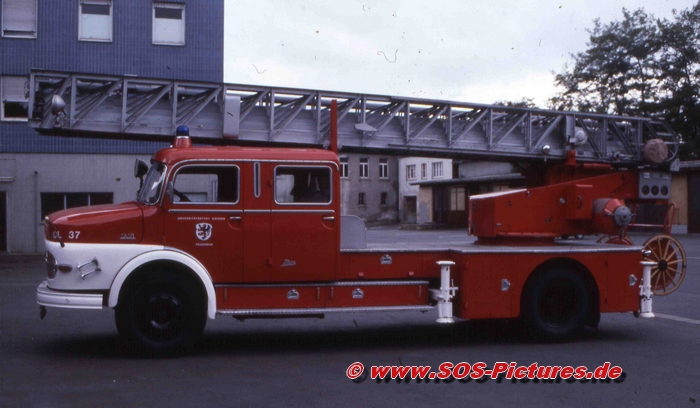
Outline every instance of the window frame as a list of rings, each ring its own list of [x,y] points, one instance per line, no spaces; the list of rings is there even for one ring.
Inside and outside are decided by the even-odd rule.
[[[181,46],[186,46],[186,7],[185,3],[152,2],[152,20],[151,18],[152,25],[152,45]],[[160,8],[173,9],[178,9],[182,10],[182,16],[181,20],[183,29],[183,35],[182,42],[166,41],[168,42],[156,41],[155,37],[156,25],[156,9]],[[163,19],[162,17],[157,19]]]
[[[38,25],[38,0],[34,0],[34,30],[24,31],[10,30],[6,30],[5,26],[6,24],[5,18],[8,14],[6,10],[6,5],[7,0],[3,0],[1,3],[2,9],[2,21],[0,21],[2,33],[1,33],[3,38],[26,39],[37,39]],[[6,34],[6,31],[18,34]],[[24,0],[25,4],[29,0]],[[32,33],[29,35],[22,33]]]
[[[442,178],[444,177],[443,164],[442,162],[433,162],[432,165],[432,177],[433,179],[438,178]],[[439,169],[439,174],[437,174],[438,172]]]
[[[385,158],[381,158],[379,161],[379,179],[388,179],[389,177],[389,165],[388,163],[389,159]]]
[[[416,166],[415,164],[408,164],[410,165],[406,165],[406,180],[415,180],[416,178],[415,172]]]
[[[28,82],[28,78],[23,76],[9,75],[2,75],[0,78],[0,121],[7,122],[28,122],[29,110],[29,99],[27,95],[25,100],[6,100],[4,92],[5,81],[9,78],[19,79],[25,81],[24,88],[26,89]],[[15,117],[5,118],[5,102],[14,103],[27,103],[27,117]]]
[[[428,177],[427,167],[427,163],[421,163],[421,179],[427,179]]]
[[[166,194],[170,198],[169,184],[172,183],[173,189],[174,190],[177,177],[179,172],[183,169],[193,167],[207,167],[211,168],[234,167],[237,169],[237,176],[236,187],[238,192],[236,202],[204,202],[198,201],[192,202],[186,202],[180,201],[176,202],[170,199],[168,200],[169,204],[174,206],[183,205],[192,205],[207,206],[211,205],[216,206],[233,206],[239,204],[241,201],[241,170],[239,165],[235,164],[228,164],[218,163],[216,164],[185,164],[174,170],[172,175],[169,179],[169,181],[166,185]]]
[[[388,193],[386,192],[381,192],[380,195],[380,206],[387,206],[388,204]]]
[[[109,43],[113,42],[114,34],[114,23],[113,0],[82,0],[79,2],[78,13],[78,40],[88,42],[100,42]],[[82,7],[87,4],[88,5],[109,5],[110,30],[109,39],[87,38],[82,37],[83,20],[83,16]]]
[[[358,206],[361,207],[366,207],[366,196],[365,192],[359,192],[358,195]]]
[[[340,168],[340,178],[349,178],[349,158],[347,157],[341,157],[339,158]]]
[[[275,166],[273,173],[273,180],[272,193],[275,204],[282,206],[330,206],[333,202],[333,172],[331,167],[327,165],[296,165],[280,164]],[[276,189],[277,177],[277,170],[281,168],[296,168],[327,169],[329,173],[329,200],[327,203],[307,202],[296,202],[286,203],[277,201],[277,193]]]
[[[359,167],[360,171],[360,175],[359,178],[362,179],[368,179],[369,177],[369,158],[360,158]]]

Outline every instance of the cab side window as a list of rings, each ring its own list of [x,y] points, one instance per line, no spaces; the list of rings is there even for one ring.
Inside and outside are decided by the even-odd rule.
[[[221,203],[234,204],[239,201],[239,170],[238,166],[212,166],[192,165],[184,167],[177,171],[174,181],[173,200],[176,203]]]
[[[315,204],[329,204],[331,201],[331,169],[327,167],[307,167],[285,166],[278,166],[275,170],[275,201],[279,204],[292,204],[296,203]]]

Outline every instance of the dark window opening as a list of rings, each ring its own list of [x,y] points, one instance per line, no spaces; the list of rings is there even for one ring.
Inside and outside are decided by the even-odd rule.
[[[155,7],[155,18],[171,19],[182,20],[182,14],[183,10],[181,8],[177,8]]]
[[[113,204],[113,193],[102,193],[41,193],[41,221],[47,216],[55,212],[67,209],[85,206],[90,206],[106,204]]]
[[[3,105],[3,119],[28,119],[28,102],[9,102],[5,101]]]
[[[100,15],[110,16],[110,10],[111,6],[107,4],[82,4],[81,9],[83,14]]]

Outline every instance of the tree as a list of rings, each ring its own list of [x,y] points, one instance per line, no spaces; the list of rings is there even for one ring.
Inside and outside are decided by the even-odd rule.
[[[604,24],[595,19],[586,51],[571,55],[574,64],[565,67],[563,72],[555,75],[555,84],[563,90],[549,101],[550,109],[571,110],[634,116],[650,116],[665,119],[681,136],[684,142],[681,153],[683,158],[697,158],[700,153],[700,104],[697,97],[700,86],[700,2],[693,8],[674,13],[673,20],[658,20],[641,9],[631,12],[623,8],[623,20]]]
[[[671,22],[665,20],[659,22],[660,31],[663,39],[663,58],[660,63],[661,77],[661,89],[665,92],[665,96],[661,99],[660,110],[665,118],[677,132],[683,135],[685,141],[681,152],[683,157],[697,159],[700,154],[700,103],[699,99],[700,87],[700,2],[691,9],[678,12],[674,11],[675,21]]]

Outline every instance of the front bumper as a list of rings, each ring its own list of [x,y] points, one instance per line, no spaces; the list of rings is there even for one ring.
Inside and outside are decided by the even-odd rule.
[[[37,303],[42,306],[78,309],[103,309],[103,294],[73,293],[53,290],[49,288],[47,282],[43,281],[37,288]]]

